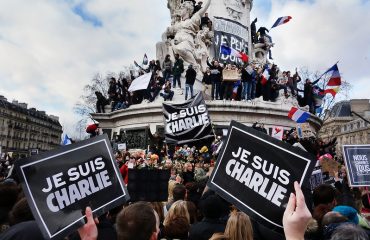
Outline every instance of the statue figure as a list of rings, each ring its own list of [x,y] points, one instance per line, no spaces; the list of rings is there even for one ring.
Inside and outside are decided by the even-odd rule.
[[[224,0],[224,3],[226,7],[226,9],[230,17],[235,20],[241,20],[241,18],[243,14],[243,8],[247,7],[246,6],[246,0]]]
[[[176,16],[176,11],[180,8],[181,2],[181,0],[168,0],[167,7],[170,11],[171,17],[171,26],[175,21],[175,19],[177,15]]]
[[[204,73],[207,67],[208,50],[208,49],[211,45],[213,41],[214,36],[214,32],[209,30],[209,28],[204,26],[202,30],[199,31],[195,39],[195,57],[197,61],[200,65],[200,70]]]
[[[199,53],[201,50],[205,53],[206,49],[199,49],[199,47],[204,46],[199,40],[198,43],[198,51],[197,48],[195,39],[200,30],[201,18],[204,14],[210,5],[210,0],[206,0],[202,6],[200,10],[193,14],[194,8],[192,2],[186,1],[182,3],[177,11],[175,9],[175,15],[180,16],[181,20],[175,18],[173,25],[168,28],[166,32],[167,39],[169,39],[165,45],[157,45],[157,53],[159,48],[168,47],[169,49],[168,53],[172,56],[175,53],[179,54],[186,64],[192,64],[197,71],[201,69],[199,62],[196,60],[199,59]],[[163,50],[163,49],[158,51],[161,52],[163,53],[167,51]]]

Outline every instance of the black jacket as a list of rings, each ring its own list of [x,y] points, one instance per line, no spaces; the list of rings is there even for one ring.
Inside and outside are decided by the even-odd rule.
[[[186,81],[185,83],[187,84],[194,85],[196,77],[196,73],[197,75],[196,71],[192,68],[188,68],[185,75]]]
[[[188,240],[207,240],[212,237],[213,233],[223,233],[225,230],[226,225],[226,221],[218,219],[216,219],[204,218],[202,221],[194,224],[190,227],[189,237]]]

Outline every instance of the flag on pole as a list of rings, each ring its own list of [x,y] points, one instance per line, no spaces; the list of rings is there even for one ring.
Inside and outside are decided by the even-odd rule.
[[[147,65],[148,63],[148,58],[146,54],[144,54],[143,61],[143,65]]]
[[[290,21],[291,18],[292,20],[292,17],[290,16],[285,16],[283,17],[279,17],[276,21],[271,28],[273,28],[286,23]]]
[[[235,49],[224,45],[221,45],[221,54],[233,56],[240,58],[243,62],[248,62],[249,57],[246,54]]]
[[[298,123],[302,123],[306,122],[310,115],[308,112],[301,110],[295,107],[292,107],[288,114],[288,117],[292,119],[294,121]]]
[[[67,136],[69,135],[65,134],[62,144],[63,146],[66,145],[72,144],[71,139]]]
[[[324,95],[328,93],[335,97],[335,95],[339,92],[341,84],[341,77],[338,68],[337,64],[336,64],[333,66],[324,73],[325,74],[329,73],[332,75],[327,83],[326,88],[323,92]]]
[[[133,92],[134,91],[147,89],[150,81],[151,79],[152,73],[150,72],[145,74],[144,74],[133,80],[128,90],[129,92]]]

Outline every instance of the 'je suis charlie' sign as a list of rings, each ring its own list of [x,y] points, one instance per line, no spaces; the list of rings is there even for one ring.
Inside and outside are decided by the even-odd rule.
[[[125,202],[128,198],[128,194],[117,166],[112,151],[107,135],[100,136],[31,157],[27,159],[22,159],[16,162],[17,172],[21,179],[22,186],[33,214],[45,238],[50,239],[60,239],[71,233],[84,224],[83,220],[85,208],[89,205],[92,209],[94,214],[99,215]]]
[[[224,146],[220,152],[213,172],[207,185],[239,209],[245,212],[251,217],[265,225],[274,229],[281,231],[282,225],[282,217],[287,203],[289,199],[290,193],[294,192],[294,181],[298,181],[301,185],[307,182],[310,177],[315,164],[315,160],[313,156],[308,153],[237,122],[232,121],[228,131],[228,135],[224,142]]]

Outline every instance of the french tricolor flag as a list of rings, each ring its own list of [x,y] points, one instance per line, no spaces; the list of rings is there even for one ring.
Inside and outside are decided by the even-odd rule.
[[[240,58],[243,62],[248,62],[248,56],[246,54],[235,49],[224,45],[221,45],[220,52],[221,50],[221,54],[233,56]]]
[[[288,114],[288,117],[292,119],[294,121],[298,123],[302,123],[306,122],[310,115],[309,113],[301,110],[295,107],[292,107]]]
[[[291,18],[292,20],[292,17],[290,16],[286,16],[278,18],[271,28],[273,28],[286,23],[290,21]]]

